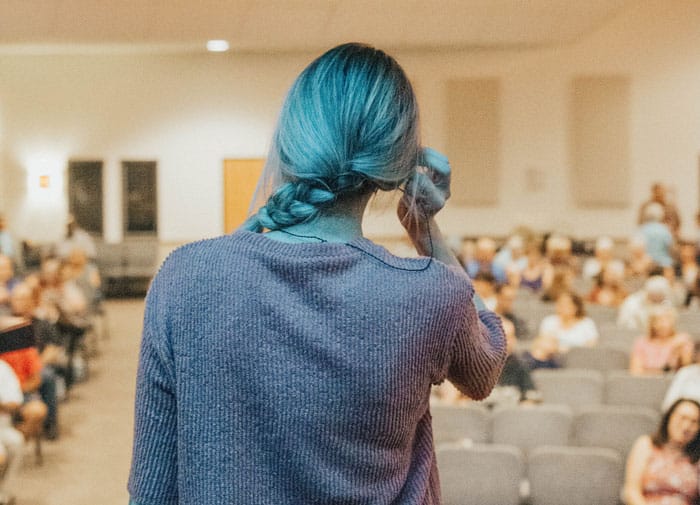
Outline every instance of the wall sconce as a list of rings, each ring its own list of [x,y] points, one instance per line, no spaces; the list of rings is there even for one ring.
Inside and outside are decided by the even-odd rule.
[[[44,189],[50,187],[50,176],[48,175],[40,175],[39,178],[39,187]]]

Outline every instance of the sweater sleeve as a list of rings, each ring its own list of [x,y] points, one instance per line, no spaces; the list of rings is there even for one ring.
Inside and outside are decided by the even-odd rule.
[[[139,504],[156,505],[174,505],[178,503],[177,476],[176,401],[174,383],[174,366],[171,359],[162,347],[158,345],[147,317],[145,322],[140,354],[136,388],[135,423],[132,463],[128,486],[132,500]]]
[[[475,400],[480,400],[487,397],[498,380],[506,358],[506,342],[501,322],[499,316],[489,310],[484,310],[477,312],[473,305],[469,304],[459,329],[453,340],[451,357],[447,378],[463,393]]]

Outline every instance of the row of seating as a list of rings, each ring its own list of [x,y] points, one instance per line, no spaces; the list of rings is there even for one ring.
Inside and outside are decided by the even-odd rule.
[[[561,369],[540,369],[533,371],[532,377],[544,403],[567,404],[575,410],[588,406],[604,404],[613,405],[646,407],[658,411],[672,380],[672,375],[646,376],[638,376],[632,375],[625,371],[610,371],[606,373],[599,370],[563,368]]]
[[[446,505],[517,505],[525,503],[529,505],[618,505],[624,473],[623,459],[613,450],[601,448],[581,447],[543,446],[533,450],[526,459],[518,448],[512,445],[476,444],[470,447],[458,446],[440,449],[437,453],[437,461],[441,479],[442,502]]]
[[[588,407],[577,412],[565,405],[521,405],[498,407],[492,412],[477,403],[464,406],[432,406],[434,440],[438,448],[448,447],[466,440],[478,443],[508,444],[518,447],[526,457],[537,447],[549,445],[605,448],[614,450],[622,459],[626,457],[634,442],[640,435],[652,433],[658,424],[660,413],[643,407],[613,406],[604,405]]]

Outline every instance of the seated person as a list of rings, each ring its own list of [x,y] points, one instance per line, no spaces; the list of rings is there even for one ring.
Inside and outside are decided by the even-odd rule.
[[[508,320],[502,318],[503,326],[506,337],[508,355],[497,384],[490,395],[484,401],[489,404],[519,403],[519,401],[532,400],[539,398],[528,368],[523,363],[515,353],[516,345],[515,329],[513,324]]]
[[[485,237],[481,237],[477,241],[473,259],[466,264],[466,271],[473,280],[480,272],[486,272],[492,274],[498,284],[506,283],[507,279],[505,269],[493,261],[496,254],[496,244],[492,239]]]
[[[520,273],[524,270],[528,262],[524,247],[524,242],[521,236],[516,234],[511,236],[503,247],[497,253],[493,261],[498,267],[506,273],[508,279],[508,283],[517,286],[519,282]]]
[[[0,254],[0,315],[7,315],[9,312],[9,298],[11,293],[18,281],[15,275],[13,264],[11,259],[7,256]]]
[[[571,347],[584,346],[593,346],[597,344],[599,334],[595,322],[586,315],[583,301],[581,297],[571,292],[564,292],[556,300],[555,309],[556,313],[545,317],[540,324],[539,334],[552,335],[557,338],[560,352],[566,353]]]
[[[656,308],[667,306],[673,306],[673,295],[671,287],[668,281],[665,277],[658,275],[654,275],[646,280],[642,289],[629,295],[624,301],[620,307],[617,319],[617,325],[626,329],[635,329],[641,331],[646,331],[649,319],[649,314]]]
[[[624,276],[625,272],[624,265],[621,261],[613,260],[606,265],[598,277],[595,285],[587,297],[588,301],[594,304],[615,308],[619,307],[628,295],[626,288],[624,286]]]
[[[473,286],[475,291],[481,298],[488,309],[492,311],[495,309],[497,303],[496,290],[497,283],[495,278],[490,272],[482,271],[476,274],[472,279]]]
[[[559,351],[558,340],[554,335],[540,334],[533,341],[530,349],[524,353],[522,359],[525,364],[530,370],[543,369],[552,369],[561,368],[561,364]]]
[[[614,243],[610,237],[605,236],[597,238],[594,249],[594,257],[587,259],[584,263],[582,271],[582,277],[589,279],[593,279],[599,277],[608,264],[614,260]]]
[[[654,262],[650,256],[646,253],[646,244],[644,238],[638,235],[634,235],[630,240],[628,244],[628,252],[629,256],[627,260],[626,269],[626,277],[633,279],[646,279],[654,267]]]
[[[682,398],[692,399],[700,403],[700,342],[695,342],[694,347],[694,363],[680,368],[673,378],[673,380],[667,391],[664,399],[662,403],[662,411],[666,411],[677,399]]]
[[[551,265],[545,268],[546,275],[543,278],[543,283],[541,300],[547,302],[556,301],[561,294],[573,291],[573,284],[575,277],[575,273],[573,269],[567,265],[563,264],[562,265],[552,266]]]
[[[527,339],[530,337],[527,323],[522,319],[515,315],[513,309],[513,305],[515,300],[517,289],[510,284],[496,286],[496,302],[494,311],[502,317],[510,321],[515,326],[515,334],[517,339]]]
[[[12,426],[12,418],[17,412],[23,401],[23,397],[18,378],[8,364],[0,359],[0,445],[1,449],[0,460],[0,504],[12,503],[12,486],[16,473],[21,466],[24,447],[24,436]]]
[[[627,458],[625,481],[623,493],[626,505],[693,505],[698,498],[698,462],[700,458],[700,404],[690,399],[680,399],[673,403],[663,417],[656,433],[651,436],[645,434],[636,440]]]
[[[41,383],[39,390],[42,400],[46,405],[48,410],[46,419],[44,423],[44,432],[47,438],[54,441],[58,436],[58,406],[56,382],[58,375],[66,375],[68,363],[67,351],[63,337],[58,331],[55,325],[47,321],[37,318],[35,314],[37,297],[29,284],[21,283],[14,290],[11,297],[12,315],[31,321],[36,341],[37,348],[43,365],[41,373]]]
[[[41,382],[42,363],[36,346],[22,349],[1,353],[0,358],[10,366],[18,378],[23,396],[23,402],[16,417],[16,428],[24,435],[26,439],[38,437],[43,433],[43,424],[47,414],[47,407],[40,398],[39,389]],[[5,323],[0,323],[0,327],[6,327]]]
[[[679,263],[676,270],[676,275],[681,281],[686,293],[683,305],[687,307],[693,298],[698,298],[700,295],[698,291],[698,286],[700,279],[700,267],[696,261],[697,249],[696,244],[692,243],[685,243],[680,246]]]
[[[532,243],[527,248],[525,268],[520,272],[519,287],[527,289],[533,292],[539,292],[542,288],[545,262],[542,256],[541,245],[536,243]]]
[[[676,332],[676,310],[671,307],[661,307],[656,309],[650,314],[649,318],[647,335],[636,340],[630,357],[630,373],[637,375],[656,374],[677,370],[681,367],[689,364],[692,360],[693,344],[688,334]]]

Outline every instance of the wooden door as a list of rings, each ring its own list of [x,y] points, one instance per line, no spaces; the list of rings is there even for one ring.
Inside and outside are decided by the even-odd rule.
[[[225,233],[230,233],[243,223],[248,216],[249,207],[264,165],[265,159],[225,159],[224,164],[224,215]]]

